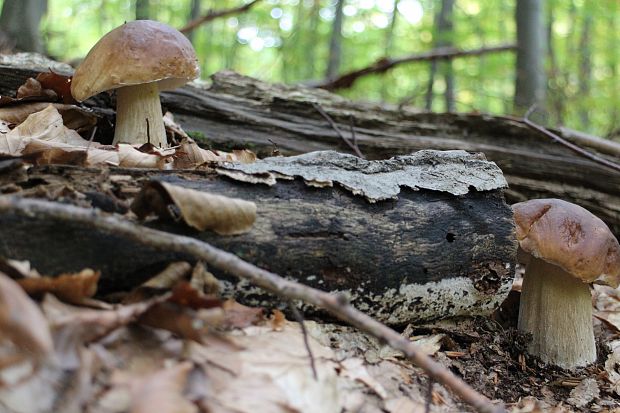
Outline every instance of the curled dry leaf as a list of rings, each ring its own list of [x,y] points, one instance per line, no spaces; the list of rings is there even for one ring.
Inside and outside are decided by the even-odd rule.
[[[53,106],[62,116],[64,124],[67,128],[79,131],[91,129],[97,124],[97,116],[93,113],[74,105],[70,105],[57,103],[37,102],[33,102],[7,107],[0,107],[0,118],[9,124],[18,125],[25,121],[28,116],[34,113],[42,111],[49,106]]]
[[[178,210],[179,216],[186,224],[201,231],[209,229],[221,235],[231,235],[243,233],[250,230],[256,218],[256,203],[181,187],[158,181],[151,181],[144,186],[131,205],[131,209],[141,220],[153,213],[161,218],[175,219],[173,206]]]
[[[218,279],[210,272],[206,268],[203,262],[198,261],[195,265],[191,275],[190,282],[193,288],[205,294],[215,296],[219,296],[220,292],[220,284]]]
[[[62,75],[49,71],[50,72],[39,73],[36,78],[43,88],[54,92],[61,101],[66,104],[70,104],[77,103],[71,93],[71,77]]]
[[[252,163],[256,161],[257,157],[252,151],[246,149],[242,150],[234,150],[230,153],[221,151],[214,151],[201,148],[195,141],[190,138],[186,138],[180,143],[175,156],[174,169],[190,169],[198,167],[204,164],[219,162]]]
[[[36,304],[31,300],[17,283],[4,274],[0,272],[0,345],[9,340],[13,345],[14,349],[17,353],[11,356],[14,362],[19,362],[27,360],[32,360],[35,367],[39,365],[41,361],[50,356],[53,350],[53,343],[48,323]],[[0,359],[0,365],[12,365],[4,358],[5,354]]]
[[[169,264],[166,268],[156,275],[137,287],[128,294],[122,302],[126,304],[142,301],[155,295],[170,290],[179,282],[187,277],[192,269],[190,264],[186,262],[174,262]]]
[[[119,166],[129,168],[140,168],[161,169],[165,169],[172,159],[170,155],[163,155],[159,153],[146,153],[131,145],[127,144],[118,144],[117,146],[118,150]]]
[[[17,281],[20,286],[29,294],[33,296],[40,296],[46,293],[51,293],[62,300],[71,303],[81,303],[84,299],[94,296],[97,290],[97,284],[100,276],[100,272],[89,269],[85,269],[80,272],[72,274],[63,274],[56,277],[24,278]]]
[[[16,96],[19,101],[26,98],[40,98],[40,100],[55,101],[58,97],[56,93],[52,90],[43,88],[40,82],[33,78],[28,78],[25,83],[18,88]]]
[[[263,322],[264,317],[262,308],[244,306],[231,298],[223,303],[222,307],[225,313],[225,327],[230,328],[243,328]]]

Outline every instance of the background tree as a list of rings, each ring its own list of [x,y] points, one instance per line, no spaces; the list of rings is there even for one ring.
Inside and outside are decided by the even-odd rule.
[[[445,85],[444,86],[445,108],[446,112],[454,112],[456,109],[454,87],[454,78],[451,60],[440,62],[433,60],[430,65],[430,72],[428,86],[426,96],[426,110],[432,110],[433,94],[433,88],[438,66],[440,72],[443,77]],[[441,6],[436,16],[436,21],[435,25],[436,29],[435,42],[436,47],[449,47],[453,46],[453,11],[455,0],[441,0]]]
[[[544,106],[546,94],[546,77],[544,61],[547,49],[547,37],[544,24],[544,0],[517,0],[516,10],[517,42],[516,82],[514,104],[516,113],[522,113],[533,105]]]
[[[343,11],[345,0],[337,0],[335,7],[335,16],[333,22],[330,43],[327,68],[325,76],[328,80],[336,77],[340,69],[342,41],[342,30],[344,15]]]
[[[42,53],[44,49],[39,29],[40,22],[47,9],[47,0],[5,0],[2,6],[2,11],[0,14],[0,30],[5,34],[7,43],[19,51],[37,52]]]

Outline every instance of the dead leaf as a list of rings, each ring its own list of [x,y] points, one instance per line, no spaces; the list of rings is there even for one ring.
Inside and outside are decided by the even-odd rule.
[[[224,322],[224,311],[219,307],[195,311],[189,308],[170,302],[165,302],[154,306],[142,315],[139,320],[141,324],[149,326],[153,328],[166,330],[174,334],[179,337],[202,343],[205,335],[209,333],[209,328],[218,327]]]
[[[42,88],[53,91],[64,104],[73,104],[77,103],[71,93],[71,76],[65,76],[49,71],[50,72],[39,73],[35,79],[41,84]]]
[[[24,361],[32,361],[34,373],[43,360],[50,356],[53,350],[53,343],[47,321],[37,306],[26,294],[16,282],[0,272],[0,344],[10,341],[14,347],[8,354],[3,351],[2,358],[0,358],[0,367],[18,364]]]
[[[28,78],[25,83],[18,88],[16,96],[18,100],[22,100],[25,98],[40,98],[43,100],[52,101],[56,101],[58,97],[56,93],[52,90],[44,89],[39,81],[33,78]]]
[[[170,112],[166,112],[163,117],[164,125],[167,130],[185,139],[191,139],[185,132],[179,124],[174,121],[174,115]]]
[[[201,309],[206,309],[220,307],[223,305],[223,301],[213,296],[208,296],[197,290],[188,282],[178,282],[172,290],[172,294],[168,301],[176,304],[196,310]]]
[[[134,200],[130,208],[139,218],[143,219],[153,213],[161,218],[176,219],[182,219],[188,225],[201,231],[210,229],[221,235],[233,235],[243,233],[250,230],[256,218],[256,203],[181,187],[159,181],[151,181],[146,184]],[[178,211],[178,216],[173,215],[175,210]]]
[[[226,321],[224,323],[227,328],[244,328],[259,323],[263,320],[263,309],[261,308],[249,307],[241,304],[232,299],[229,299],[223,303],[222,308],[224,309]]]
[[[28,116],[34,113],[42,111],[49,106],[53,106],[61,115],[65,126],[76,131],[89,130],[97,124],[97,116],[93,113],[74,105],[69,105],[57,103],[39,102],[33,102],[7,107],[0,107],[0,119],[10,124],[18,125],[25,121]]]
[[[213,162],[226,161],[227,159],[225,155],[221,156],[210,150],[203,149],[195,142],[190,138],[185,138],[180,144],[175,155],[174,164],[174,169],[192,169],[204,164]]]
[[[580,382],[578,386],[571,390],[569,398],[565,401],[570,404],[576,407],[581,408],[586,406],[596,398],[598,398],[600,394],[600,391],[596,380],[592,378],[586,378]]]
[[[282,331],[286,322],[286,318],[283,312],[277,309],[272,310],[272,315],[270,319],[271,328],[275,331]]]
[[[371,390],[378,395],[381,399],[385,399],[388,395],[384,387],[369,374],[364,365],[364,360],[359,358],[347,358],[341,362],[341,368],[340,375],[360,382],[367,386]]]
[[[441,347],[441,341],[445,338],[445,334],[436,334],[427,336],[416,337],[411,340],[413,345],[414,343],[418,350],[424,354],[431,356],[435,355],[439,351]]]
[[[123,301],[124,304],[139,302],[172,289],[178,282],[187,277],[192,269],[190,264],[186,262],[174,262],[169,264],[166,268],[156,275],[137,287],[128,294]]]
[[[183,362],[144,378],[138,378],[134,381],[130,383],[131,391],[131,400],[130,413],[150,413],[154,412],[163,413],[194,413],[198,411],[197,407],[184,397],[184,391],[187,381],[188,376],[193,366],[191,362]]]
[[[424,405],[413,401],[407,397],[399,397],[397,398],[393,398],[385,401],[384,406],[385,410],[389,413],[424,413],[426,409]]]
[[[171,156],[163,156],[157,153],[153,153],[151,154],[142,152],[137,148],[128,144],[118,144],[117,147],[119,159],[119,166],[129,168],[139,168],[162,169],[166,169],[166,166],[171,162],[172,158]]]
[[[620,395],[620,345],[616,346],[613,350],[608,356],[604,366],[607,373],[607,380],[611,383],[611,387],[614,392],[618,395]]]
[[[71,303],[80,303],[86,298],[90,298],[96,293],[100,272],[89,269],[85,269],[78,273],[68,274],[63,274],[56,277],[24,278],[17,281],[20,286],[30,295],[37,297],[41,296],[45,293],[51,293],[62,300]]]
[[[194,289],[208,295],[219,296],[220,292],[220,285],[219,281],[212,273],[207,270],[205,264],[199,261],[195,265],[191,275],[190,283]]]

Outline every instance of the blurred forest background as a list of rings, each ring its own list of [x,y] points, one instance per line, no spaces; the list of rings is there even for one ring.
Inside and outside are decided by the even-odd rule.
[[[334,91],[353,99],[408,105],[434,111],[477,111],[495,114],[518,114],[534,102],[544,109],[544,123],[548,126],[564,126],[620,141],[620,0],[256,0],[0,0],[2,7],[0,26],[4,48],[15,50],[37,50],[59,60],[70,61],[83,57],[102,35],[125,21],[141,18],[159,20],[179,29],[209,12],[247,7],[197,26],[187,33],[197,50],[204,78],[219,70],[229,69],[268,81],[316,85],[350,71],[371,66],[380,59],[413,56],[413,62],[398,64],[388,71],[361,77],[352,85]],[[444,60],[434,60],[419,55],[433,51],[472,51],[473,55]]]

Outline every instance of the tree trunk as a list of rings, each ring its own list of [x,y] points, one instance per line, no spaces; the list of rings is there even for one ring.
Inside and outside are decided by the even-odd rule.
[[[544,108],[546,91],[546,79],[544,63],[544,58],[546,54],[547,42],[544,21],[544,0],[518,0],[516,10],[517,40],[518,47],[516,65],[516,79],[514,109],[515,114],[521,114],[534,104]]]
[[[350,148],[316,109],[315,102],[331,117],[345,137],[351,137],[350,130],[352,124],[358,146],[368,159],[379,159],[423,149],[462,149],[474,152],[482,152],[502,168],[510,185],[507,195],[509,201],[516,202],[534,198],[556,197],[582,205],[605,221],[616,234],[620,236],[620,173],[578,155],[514,118],[492,116],[484,114],[442,114],[426,113],[367,103],[355,103],[321,90],[266,83],[229,72],[219,72],[212,77],[213,83],[208,89],[186,87],[161,94],[162,103],[186,130],[207,137],[209,143],[220,149],[247,147],[263,156],[272,154],[275,143],[281,153],[286,155],[329,149],[351,153]],[[0,95],[13,95],[26,78],[52,67],[55,72],[63,72],[62,67],[49,62],[21,67],[19,61],[12,67],[5,61],[0,67]],[[620,147],[618,143],[592,137],[566,129],[553,131],[565,139],[617,162],[620,158]],[[113,106],[106,93],[87,101],[103,118],[96,138],[104,142],[111,142],[112,136],[106,135],[104,125],[112,120]]]
[[[150,15],[150,0],[136,0],[135,7],[135,16],[136,20],[147,20],[151,18]]]
[[[400,0],[395,0],[390,17],[388,28],[386,30],[385,39],[384,56],[391,56],[395,29],[397,20],[398,12],[398,5]],[[385,101],[387,96],[387,81],[383,81],[381,84],[381,96],[383,101]]]
[[[344,16],[343,11],[345,0],[338,0],[335,7],[335,15],[332,27],[332,31],[329,50],[328,64],[325,76],[328,79],[332,79],[336,77],[340,71],[342,36],[342,29]]]
[[[250,184],[213,173],[173,171],[166,173],[111,168],[107,179],[98,170],[72,167],[42,167],[32,169],[21,184],[32,187],[44,182],[53,182],[52,186],[65,185],[84,194],[94,207],[105,208],[115,204],[108,188],[116,187],[116,193],[134,193],[148,177],[183,187],[253,201],[257,206],[257,219],[249,232],[231,237],[191,230],[183,224],[151,220],[147,226],[202,239],[261,267],[320,289],[347,294],[353,305],[387,323],[400,325],[411,322],[449,316],[487,314],[495,309],[507,294],[512,283],[517,246],[511,209],[504,202],[501,186],[506,184],[498,167],[479,157],[462,151],[443,152],[426,151],[389,161],[362,161],[351,155],[345,156],[330,152],[317,152],[298,158],[271,158],[246,167],[276,170],[290,177],[298,175],[309,179],[281,179],[271,187],[262,183]],[[156,251],[112,233],[97,232],[78,224],[64,223],[32,217],[27,219],[0,214],[0,255],[27,260],[41,272],[53,274],[90,267],[102,271],[101,290],[112,291],[135,286],[171,261],[193,259],[175,253]],[[237,283],[227,274],[215,273],[224,283],[226,291],[253,305],[269,306],[274,300],[246,283]],[[333,179],[335,186],[317,188],[307,182],[317,174],[322,182]],[[347,182],[374,202],[345,188],[336,182]],[[115,182],[128,173],[131,177],[121,189]],[[415,185],[415,189],[395,186],[398,182]],[[39,185],[38,193],[45,193],[47,184]],[[383,195],[395,198],[379,200]]]
[[[591,110],[590,97],[592,66],[591,60],[592,56],[591,41],[592,15],[586,7],[579,44],[580,53],[579,58],[579,97],[580,102],[576,103],[580,106],[579,112],[582,130],[587,130],[590,125],[589,111]]]
[[[190,12],[188,18],[188,22],[189,22],[196,20],[199,16],[200,18],[201,4],[201,0],[192,0],[190,8]],[[190,42],[194,43],[195,30],[191,30],[187,35],[187,36],[190,41]]]
[[[5,0],[3,4],[2,11],[0,15],[0,30],[8,37],[8,41],[16,51],[44,53],[44,49],[39,27],[41,19],[47,10],[47,0]]]
[[[443,62],[431,61],[428,87],[426,95],[426,110],[431,111],[433,99],[433,88],[436,74],[438,70],[444,79],[445,85],[444,95],[446,112],[454,112],[456,109],[455,105],[454,86],[454,76],[452,68],[452,60],[448,60]],[[440,9],[435,18],[435,46],[436,48],[453,46],[453,11],[455,0],[442,0]]]

